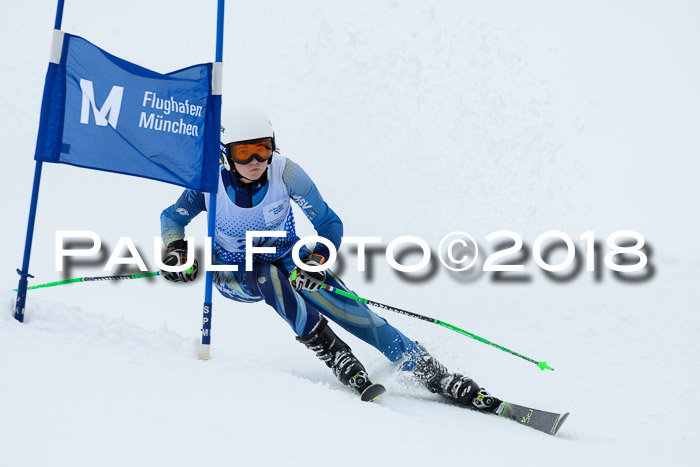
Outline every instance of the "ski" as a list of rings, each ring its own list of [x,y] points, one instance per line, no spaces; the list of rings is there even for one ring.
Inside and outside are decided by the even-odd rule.
[[[562,414],[549,412],[518,405],[510,402],[503,401],[495,411],[493,412],[496,416],[512,420],[522,425],[528,426],[542,432],[555,436],[569,415],[569,411]]]
[[[363,390],[360,394],[361,400],[367,402],[371,402],[375,400],[380,396],[386,392],[386,390],[384,386],[380,384],[374,383],[369,386]]]

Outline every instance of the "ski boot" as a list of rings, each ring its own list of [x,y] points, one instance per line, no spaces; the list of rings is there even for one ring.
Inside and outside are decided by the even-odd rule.
[[[422,351],[422,355],[413,370],[418,380],[422,382],[431,392],[440,394],[459,405],[472,409],[487,412],[494,412],[499,408],[501,401],[490,394],[471,379],[458,373],[450,373],[444,366],[428,353],[422,345],[418,344]]]
[[[372,401],[385,392],[385,388],[379,384],[373,384],[370,380],[364,367],[353,354],[349,346],[338,337],[328,325],[327,319],[321,315],[320,320],[306,336],[295,338],[316,353],[317,357],[321,360],[330,368],[341,383],[354,389],[361,397],[362,401]]]

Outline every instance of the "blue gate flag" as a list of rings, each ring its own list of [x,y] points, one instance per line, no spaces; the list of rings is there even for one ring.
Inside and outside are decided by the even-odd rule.
[[[47,71],[35,157],[37,161],[60,163],[153,179],[205,192],[215,192],[217,187],[220,147],[220,119],[221,95],[216,90],[214,67],[211,63],[196,65],[166,74],[154,72],[111,55],[80,37],[60,32],[59,44]]]

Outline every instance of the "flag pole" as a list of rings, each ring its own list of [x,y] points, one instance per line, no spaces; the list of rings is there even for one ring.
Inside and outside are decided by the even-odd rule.
[[[203,360],[208,360],[210,356],[212,309],[212,295],[213,271],[206,271],[205,296],[203,307],[202,338],[199,358]],[[224,9],[225,0],[218,0],[217,11],[216,59],[212,70],[213,80],[213,86],[212,94],[216,94],[221,95],[221,81],[223,49]],[[208,233],[211,243],[211,253],[210,264],[214,264],[215,225],[216,209],[216,199],[217,195],[219,174],[218,173],[219,168],[218,164],[213,164],[213,170],[217,171],[215,190],[209,195],[208,218]]]
[[[43,162],[41,161],[36,161],[33,185],[30,206],[28,223],[23,260],[21,269],[16,269],[20,276],[16,301],[14,311],[14,318],[20,322],[24,322],[24,313],[28,283],[28,278],[32,276],[28,273],[35,221]],[[62,19],[64,4],[64,0],[58,0],[54,29],[59,31],[61,28]]]

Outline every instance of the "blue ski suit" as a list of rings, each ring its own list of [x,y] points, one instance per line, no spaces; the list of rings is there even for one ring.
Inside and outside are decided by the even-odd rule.
[[[263,300],[284,318],[298,336],[306,336],[318,322],[322,314],[362,340],[375,347],[393,362],[400,362],[403,370],[411,370],[422,352],[417,344],[372,311],[364,304],[324,290],[312,292],[294,290],[288,280],[289,274],[295,266],[291,256],[292,248],[298,240],[290,200],[295,201],[312,224],[318,235],[327,239],[338,249],[342,238],[343,228],[341,220],[325,202],[313,181],[299,165],[282,155],[275,154],[262,177],[251,184],[242,184],[232,172],[222,168],[217,196],[216,231],[214,254],[214,264],[238,265],[238,272],[220,271],[214,272],[214,285],[224,297],[241,302],[255,302]],[[185,228],[192,219],[207,208],[210,194],[186,189],[176,202],[161,213],[161,235],[165,245],[185,237]],[[256,246],[275,247],[275,253],[253,253],[253,271],[245,272],[245,231],[286,231],[286,237],[259,237],[252,243]],[[330,268],[326,273],[326,283],[341,290],[353,293]],[[329,249],[319,242],[312,252],[328,259]],[[303,246],[299,257],[305,257],[310,252]]]

